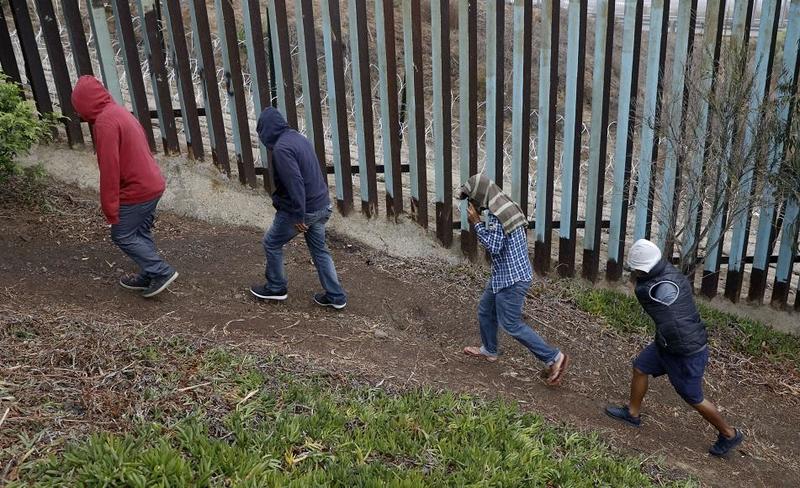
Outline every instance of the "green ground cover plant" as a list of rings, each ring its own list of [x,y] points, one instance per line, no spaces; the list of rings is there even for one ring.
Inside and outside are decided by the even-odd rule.
[[[23,460],[10,486],[149,486],[250,486],[254,487],[361,486],[417,487],[422,486],[616,486],[691,486],[693,481],[672,479],[650,461],[620,455],[592,433],[577,432],[521,410],[514,404],[443,391],[374,388],[357,379],[315,370],[281,356],[259,356],[225,346],[198,347],[189,337],[160,337],[129,324],[105,324],[95,319],[74,318],[61,311],[51,319],[37,319],[35,314],[11,315],[0,338],[22,358],[51,363],[64,347],[79,347],[92,358],[91,364],[77,358],[84,390],[92,389],[98,397],[86,402],[96,417],[117,406],[116,432],[96,428],[56,448],[43,445],[63,423],[49,431],[35,420],[30,427],[39,431],[20,435],[20,449],[11,452]],[[48,413],[67,409],[73,390],[65,389],[45,402]],[[37,379],[22,374],[9,380],[35,389]],[[39,455],[26,459],[21,453],[28,450],[25,439]],[[98,425],[115,421],[96,418]]]
[[[725,341],[736,351],[754,358],[764,358],[774,361],[792,363],[796,369],[800,370],[800,337],[778,331],[758,321],[718,310],[707,304],[698,301],[699,311],[713,338]],[[578,285],[569,287],[569,292],[578,308],[595,316],[602,317],[610,327],[624,333],[636,333],[651,334],[655,332],[653,322],[638,303],[635,297],[618,291],[600,288],[589,288]]]

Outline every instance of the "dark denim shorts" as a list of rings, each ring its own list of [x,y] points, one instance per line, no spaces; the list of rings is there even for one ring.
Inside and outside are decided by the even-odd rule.
[[[704,400],[703,389],[703,377],[709,354],[708,348],[688,356],[673,355],[661,350],[655,343],[650,343],[633,362],[633,366],[643,373],[655,377],[667,374],[670,381],[676,391],[688,404],[695,405],[700,403]]]

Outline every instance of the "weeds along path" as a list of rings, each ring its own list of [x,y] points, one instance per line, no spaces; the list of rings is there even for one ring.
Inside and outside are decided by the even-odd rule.
[[[310,297],[318,288],[316,273],[301,239],[287,246],[288,301],[278,304],[257,302],[246,292],[249,285],[263,279],[262,231],[250,228],[217,226],[170,214],[161,214],[154,230],[160,248],[182,275],[169,292],[149,302],[115,285],[122,271],[132,271],[131,264],[109,240],[93,194],[53,186],[48,192],[49,210],[0,196],[0,300],[28,304],[32,307],[79,308],[97,314],[114,312],[158,329],[159,324],[192,323],[192,334],[205,335],[210,331],[244,347],[271,348],[336,373],[355,373],[373,385],[420,386],[508,398],[546,417],[580,429],[598,430],[604,439],[626,451],[664,460],[665,465],[714,486],[800,486],[800,403],[795,382],[782,385],[767,374],[776,368],[761,360],[713,351],[706,386],[706,393],[748,437],[742,449],[726,460],[712,459],[705,453],[716,434],[675,395],[666,379],[653,380],[645,406],[644,426],[638,430],[619,425],[602,415],[605,403],[625,400],[628,388],[630,361],[648,337],[621,334],[577,309],[556,283],[537,281],[525,308],[535,327],[549,340],[573,355],[570,373],[562,388],[547,388],[539,378],[540,365],[509,337],[501,337],[504,354],[496,364],[478,363],[461,355],[462,346],[478,342],[475,310],[485,277],[478,267],[398,260],[333,235],[330,243],[341,279],[350,295],[349,307],[340,312],[315,307]]]

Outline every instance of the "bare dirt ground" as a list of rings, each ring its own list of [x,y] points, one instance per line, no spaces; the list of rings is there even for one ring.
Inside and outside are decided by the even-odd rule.
[[[759,373],[775,367],[769,363],[738,356],[728,350],[714,350],[706,379],[706,393],[748,437],[742,447],[727,459],[713,459],[705,452],[716,434],[678,398],[664,378],[652,381],[641,430],[623,426],[602,415],[605,403],[623,401],[627,395],[630,361],[648,338],[617,334],[600,321],[577,310],[554,282],[537,280],[525,308],[536,330],[573,356],[572,367],[562,388],[547,388],[538,377],[541,365],[509,337],[501,337],[504,355],[497,364],[477,362],[461,355],[462,346],[478,344],[475,310],[485,276],[483,270],[473,266],[450,266],[430,260],[399,260],[334,235],[330,243],[340,276],[350,295],[348,308],[340,312],[315,307],[310,296],[320,287],[302,240],[295,240],[287,249],[287,271],[290,278],[290,297],[285,303],[260,303],[247,294],[247,287],[263,278],[262,230],[244,227],[219,226],[169,214],[160,215],[155,232],[160,249],[182,275],[168,292],[149,302],[115,284],[122,271],[133,271],[132,264],[110,242],[93,193],[58,184],[51,189],[51,210],[23,204],[0,193],[0,301],[30,304],[33,310],[48,306],[78,308],[100,314],[109,311],[146,323],[171,322],[192,323],[196,334],[224,330],[232,340],[272,345],[278,352],[294,355],[337,372],[361,375],[374,384],[433,387],[507,398],[548,417],[579,429],[592,429],[623,451],[658,460],[679,476],[689,474],[710,486],[800,486],[800,400],[795,389],[766,380]]]

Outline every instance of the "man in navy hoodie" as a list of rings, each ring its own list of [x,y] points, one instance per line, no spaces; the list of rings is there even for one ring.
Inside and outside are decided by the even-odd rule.
[[[272,152],[275,189],[272,195],[273,205],[277,211],[272,224],[262,241],[266,256],[265,285],[253,285],[250,290],[256,298],[282,301],[288,297],[287,280],[284,269],[283,247],[299,233],[303,233],[324,291],[313,296],[318,305],[341,309],[346,306],[347,298],[337,276],[333,260],[325,241],[325,226],[332,213],[327,184],[321,171],[319,160],[310,141],[288,125],[282,114],[275,107],[269,107],[260,114],[257,129],[261,142]]]

